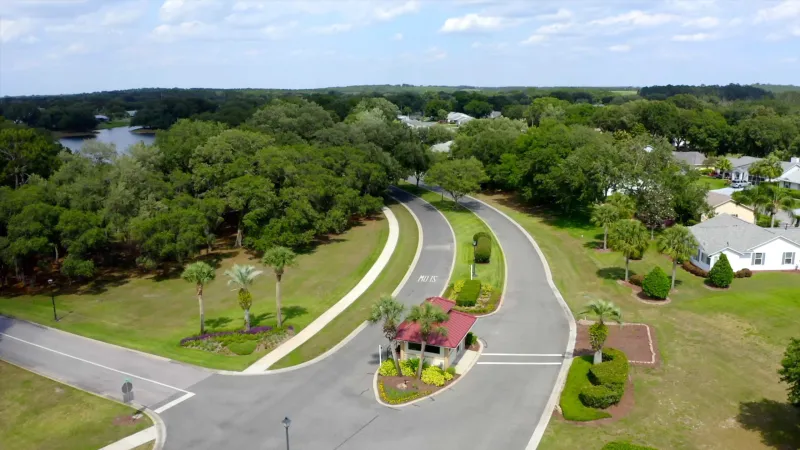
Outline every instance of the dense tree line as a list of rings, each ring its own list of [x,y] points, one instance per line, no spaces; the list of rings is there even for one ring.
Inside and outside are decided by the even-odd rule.
[[[714,97],[724,100],[732,101],[739,100],[759,100],[765,98],[771,98],[772,94],[766,90],[756,86],[733,84],[723,86],[714,85],[704,86],[673,85],[644,87],[639,90],[639,95],[645,98],[653,100],[663,100],[676,95],[683,94],[687,94],[699,97]]]

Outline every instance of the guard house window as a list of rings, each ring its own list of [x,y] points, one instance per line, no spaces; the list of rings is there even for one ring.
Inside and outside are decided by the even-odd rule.
[[[426,353],[437,354],[441,354],[441,347],[438,346],[426,345],[425,351]]]
[[[793,265],[795,260],[795,253],[793,252],[784,252],[783,255],[783,264],[786,265]]]
[[[418,352],[421,351],[421,345],[422,344],[409,342],[408,345],[408,350],[410,351],[414,351]]]
[[[752,257],[752,265],[764,265],[765,253],[754,253]]]

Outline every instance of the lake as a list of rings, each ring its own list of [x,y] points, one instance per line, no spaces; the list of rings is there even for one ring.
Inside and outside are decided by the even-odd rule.
[[[86,140],[92,139],[96,139],[101,142],[115,144],[117,150],[120,154],[125,153],[130,146],[139,142],[143,142],[148,145],[153,144],[155,138],[155,134],[138,134],[130,132],[139,127],[118,127],[107,129],[97,130],[95,137],[65,137],[58,140],[61,144],[73,151],[79,151]]]

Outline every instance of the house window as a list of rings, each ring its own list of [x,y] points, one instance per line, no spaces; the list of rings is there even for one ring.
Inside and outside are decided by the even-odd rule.
[[[414,351],[418,352],[421,351],[421,344],[417,343],[408,342],[407,344],[409,352],[410,351]]]
[[[707,255],[706,254],[703,260],[703,261],[705,264],[710,266],[711,264],[711,257]]]
[[[795,253],[793,252],[784,252],[783,255],[783,264],[786,265],[790,265],[794,264],[795,258]]]
[[[441,354],[441,347],[438,346],[426,345],[425,351],[426,353],[437,354]]]
[[[764,265],[765,253],[754,253],[752,257],[752,265]]]

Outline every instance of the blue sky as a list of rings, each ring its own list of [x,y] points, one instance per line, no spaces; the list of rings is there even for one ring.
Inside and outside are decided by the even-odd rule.
[[[289,1],[267,0],[0,0],[0,95],[69,93],[142,87],[303,88],[366,84],[582,86],[609,86],[665,84],[800,83],[800,0],[649,0],[389,0]]]

